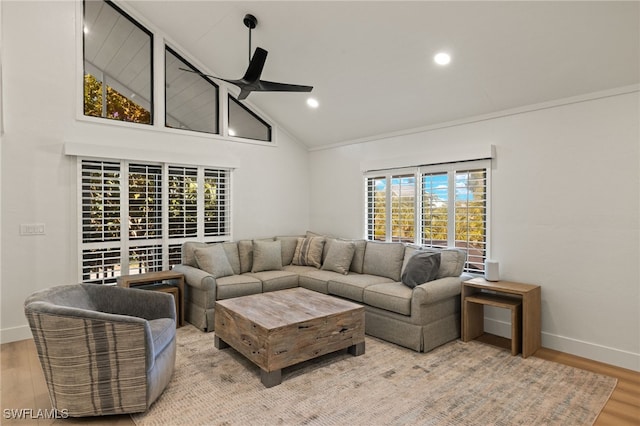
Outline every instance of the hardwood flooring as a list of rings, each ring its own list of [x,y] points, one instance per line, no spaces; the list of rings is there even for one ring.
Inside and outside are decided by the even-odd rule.
[[[46,386],[34,343],[30,339],[0,345],[1,364],[0,387],[2,415],[0,424],[25,426],[36,425],[60,425],[65,424],[135,426],[129,415],[110,416],[94,418],[70,419],[52,419],[35,418],[38,410],[50,410],[51,408]],[[640,373],[563,353],[550,349],[542,348],[534,355],[541,358],[614,377],[619,380],[611,397],[595,422],[595,426],[623,426],[640,425]],[[7,410],[31,409],[33,414],[26,419],[10,419]]]

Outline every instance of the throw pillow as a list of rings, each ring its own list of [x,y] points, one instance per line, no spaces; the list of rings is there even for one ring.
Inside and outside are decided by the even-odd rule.
[[[252,273],[271,270],[282,270],[282,248],[281,241],[269,241],[253,240],[253,262]]]
[[[434,280],[437,276],[440,265],[441,256],[440,253],[422,252],[418,252],[410,258],[402,275],[402,282],[409,287],[413,288],[421,284]]]
[[[296,248],[292,262],[293,265],[308,266],[315,266],[316,268],[320,268],[322,264],[322,254],[325,241],[324,237],[310,237],[308,238],[298,238]]]
[[[196,248],[194,251],[196,261],[199,269],[201,269],[207,272],[217,279],[218,278],[234,275],[233,269],[227,257],[224,249],[221,244],[215,244],[205,248]]]
[[[346,275],[348,274],[355,251],[355,243],[350,241],[333,240],[328,250],[327,256],[321,268],[323,270],[328,270],[340,273]]]

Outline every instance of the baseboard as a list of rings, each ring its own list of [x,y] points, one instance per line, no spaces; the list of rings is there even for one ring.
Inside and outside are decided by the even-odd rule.
[[[543,347],[578,356],[620,367],[636,371],[640,371],[640,354],[609,347],[549,333],[543,331],[541,336]],[[507,338],[510,338],[511,327],[510,323],[485,317],[484,322],[485,332]]]
[[[1,344],[33,338],[32,337],[31,331],[28,325],[2,329],[0,331],[0,342]]]

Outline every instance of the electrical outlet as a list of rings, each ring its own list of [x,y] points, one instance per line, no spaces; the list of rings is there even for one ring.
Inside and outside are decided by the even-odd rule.
[[[26,236],[35,235],[45,235],[45,223],[33,223],[31,224],[20,224],[20,235]]]

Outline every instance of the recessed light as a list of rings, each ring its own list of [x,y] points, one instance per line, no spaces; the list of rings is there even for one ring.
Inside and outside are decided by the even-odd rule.
[[[437,53],[434,57],[434,60],[437,64],[442,65],[446,65],[450,63],[451,59],[450,55],[444,52],[439,52],[441,53]]]
[[[314,108],[318,108],[319,106],[319,102],[314,98],[308,98],[306,102],[309,107]]]

